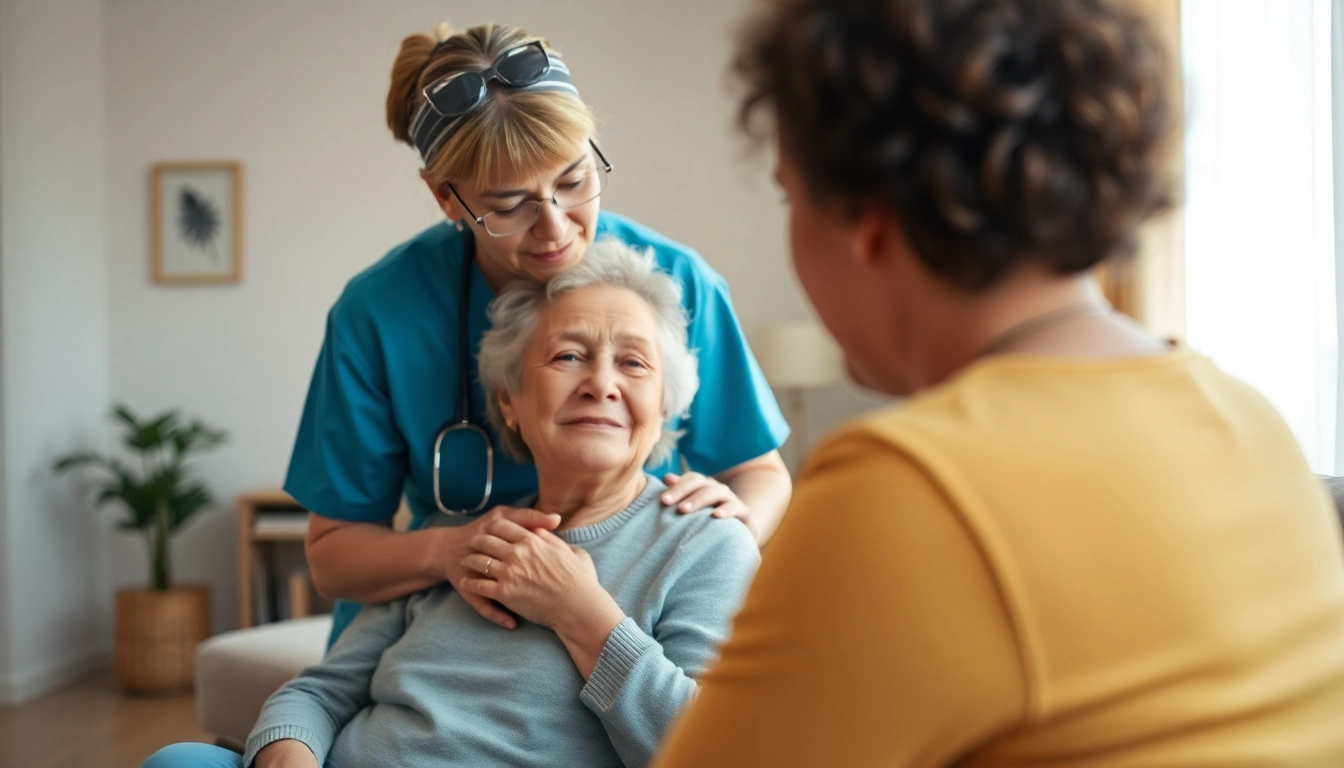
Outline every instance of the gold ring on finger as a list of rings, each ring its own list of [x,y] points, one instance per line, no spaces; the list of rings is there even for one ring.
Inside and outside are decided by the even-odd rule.
[[[488,557],[483,571],[483,575],[488,578],[491,564],[495,561],[493,557]]]

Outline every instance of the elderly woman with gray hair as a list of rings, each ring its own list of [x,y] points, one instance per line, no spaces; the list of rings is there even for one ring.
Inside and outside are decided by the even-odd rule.
[[[650,760],[664,731],[697,690],[695,677],[710,663],[760,559],[755,541],[743,523],[702,513],[683,515],[660,504],[663,483],[643,471],[676,441],[666,422],[688,408],[698,386],[678,285],[645,257],[617,241],[598,241],[580,265],[545,284],[511,283],[491,306],[492,329],[483,338],[478,362],[491,421],[505,450],[536,463],[540,494],[525,504],[562,519],[555,531],[528,530],[506,519],[494,520],[475,540],[463,566],[476,573],[462,587],[497,602],[523,620],[509,631],[481,617],[447,582],[393,603],[365,608],[320,664],[307,670],[268,699],[242,758],[209,745],[174,745],[153,756],[146,766],[355,766],[524,765],[641,766]]]

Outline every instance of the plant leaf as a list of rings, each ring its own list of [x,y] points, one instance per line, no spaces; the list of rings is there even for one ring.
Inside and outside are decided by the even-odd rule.
[[[96,508],[118,503],[126,509],[126,516],[117,526],[124,530],[153,530],[157,525],[160,508],[168,510],[170,531],[174,531],[197,513],[213,505],[214,501],[205,483],[190,478],[184,460],[188,454],[218,447],[227,439],[227,432],[210,427],[198,419],[184,425],[177,411],[167,411],[145,422],[125,405],[119,403],[112,408],[112,418],[124,425],[123,443],[138,454],[154,460],[157,451],[170,450],[174,453],[165,461],[146,461],[152,475],[140,477],[123,462],[92,451],[75,452],[58,459],[52,467],[59,474],[88,464],[102,469],[110,475],[94,486]]]
[[[204,483],[197,482],[181,489],[174,495],[172,506],[174,517],[171,529],[175,531],[192,516],[213,503],[213,499]]]
[[[116,473],[120,482],[116,489],[116,497],[123,501],[130,515],[129,522],[131,527],[142,529],[149,527],[153,524],[156,504],[159,495],[152,480],[140,481],[125,467],[119,467]]]
[[[174,451],[179,461],[192,452],[204,452],[217,447],[227,440],[227,433],[221,430],[213,430],[200,421],[193,421],[190,425],[180,430],[173,435]]]
[[[125,404],[118,403],[113,406],[113,414],[114,418],[121,421],[132,431],[139,431],[141,427],[136,417]]]
[[[164,448],[171,443],[172,436],[177,429],[178,414],[174,411],[169,411],[155,417],[152,421],[139,423],[137,429],[127,434],[123,442],[129,448],[142,454],[150,453]]]
[[[104,458],[95,452],[87,451],[75,453],[59,458],[53,465],[53,471],[59,475],[78,467],[89,465],[105,466],[107,462]]]
[[[124,499],[124,494],[121,486],[108,486],[101,491],[95,501],[95,506],[100,507],[119,499]]]

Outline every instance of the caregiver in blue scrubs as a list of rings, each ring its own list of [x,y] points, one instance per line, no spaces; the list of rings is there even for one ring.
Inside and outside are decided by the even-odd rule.
[[[301,421],[285,487],[311,513],[306,549],[315,584],[324,595],[338,599],[332,641],[358,612],[358,604],[391,601],[447,580],[459,588],[470,539],[491,519],[506,517],[528,528],[555,528],[558,517],[506,506],[537,491],[534,470],[507,459],[486,423],[474,355],[488,323],[486,309],[500,287],[516,279],[543,281],[579,263],[595,238],[612,237],[653,253],[658,264],[683,284],[691,348],[698,352],[699,391],[688,413],[665,415],[682,434],[675,455],[651,472],[668,480],[666,501],[687,512],[708,507],[721,517],[739,517],[763,543],[776,528],[791,495],[791,481],[777,450],[789,431],[743,336],[724,281],[693,251],[636,222],[599,209],[612,166],[597,142],[594,121],[563,61],[542,39],[515,28],[487,24],[454,34],[442,26],[436,36],[416,35],[405,39],[394,65],[385,110],[394,137],[417,149],[425,166],[420,174],[448,218],[393,249],[350,283],[332,309]],[[516,619],[479,594],[462,593],[484,617],[511,629]],[[395,533],[389,525],[404,493],[414,518],[411,533]],[[459,525],[418,530],[428,517],[445,514]]]

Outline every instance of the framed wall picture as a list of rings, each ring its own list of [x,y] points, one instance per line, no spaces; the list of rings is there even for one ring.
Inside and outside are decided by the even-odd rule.
[[[240,283],[243,273],[242,224],[242,164],[232,161],[156,163],[151,170],[151,270],[153,282],[163,284]]]

